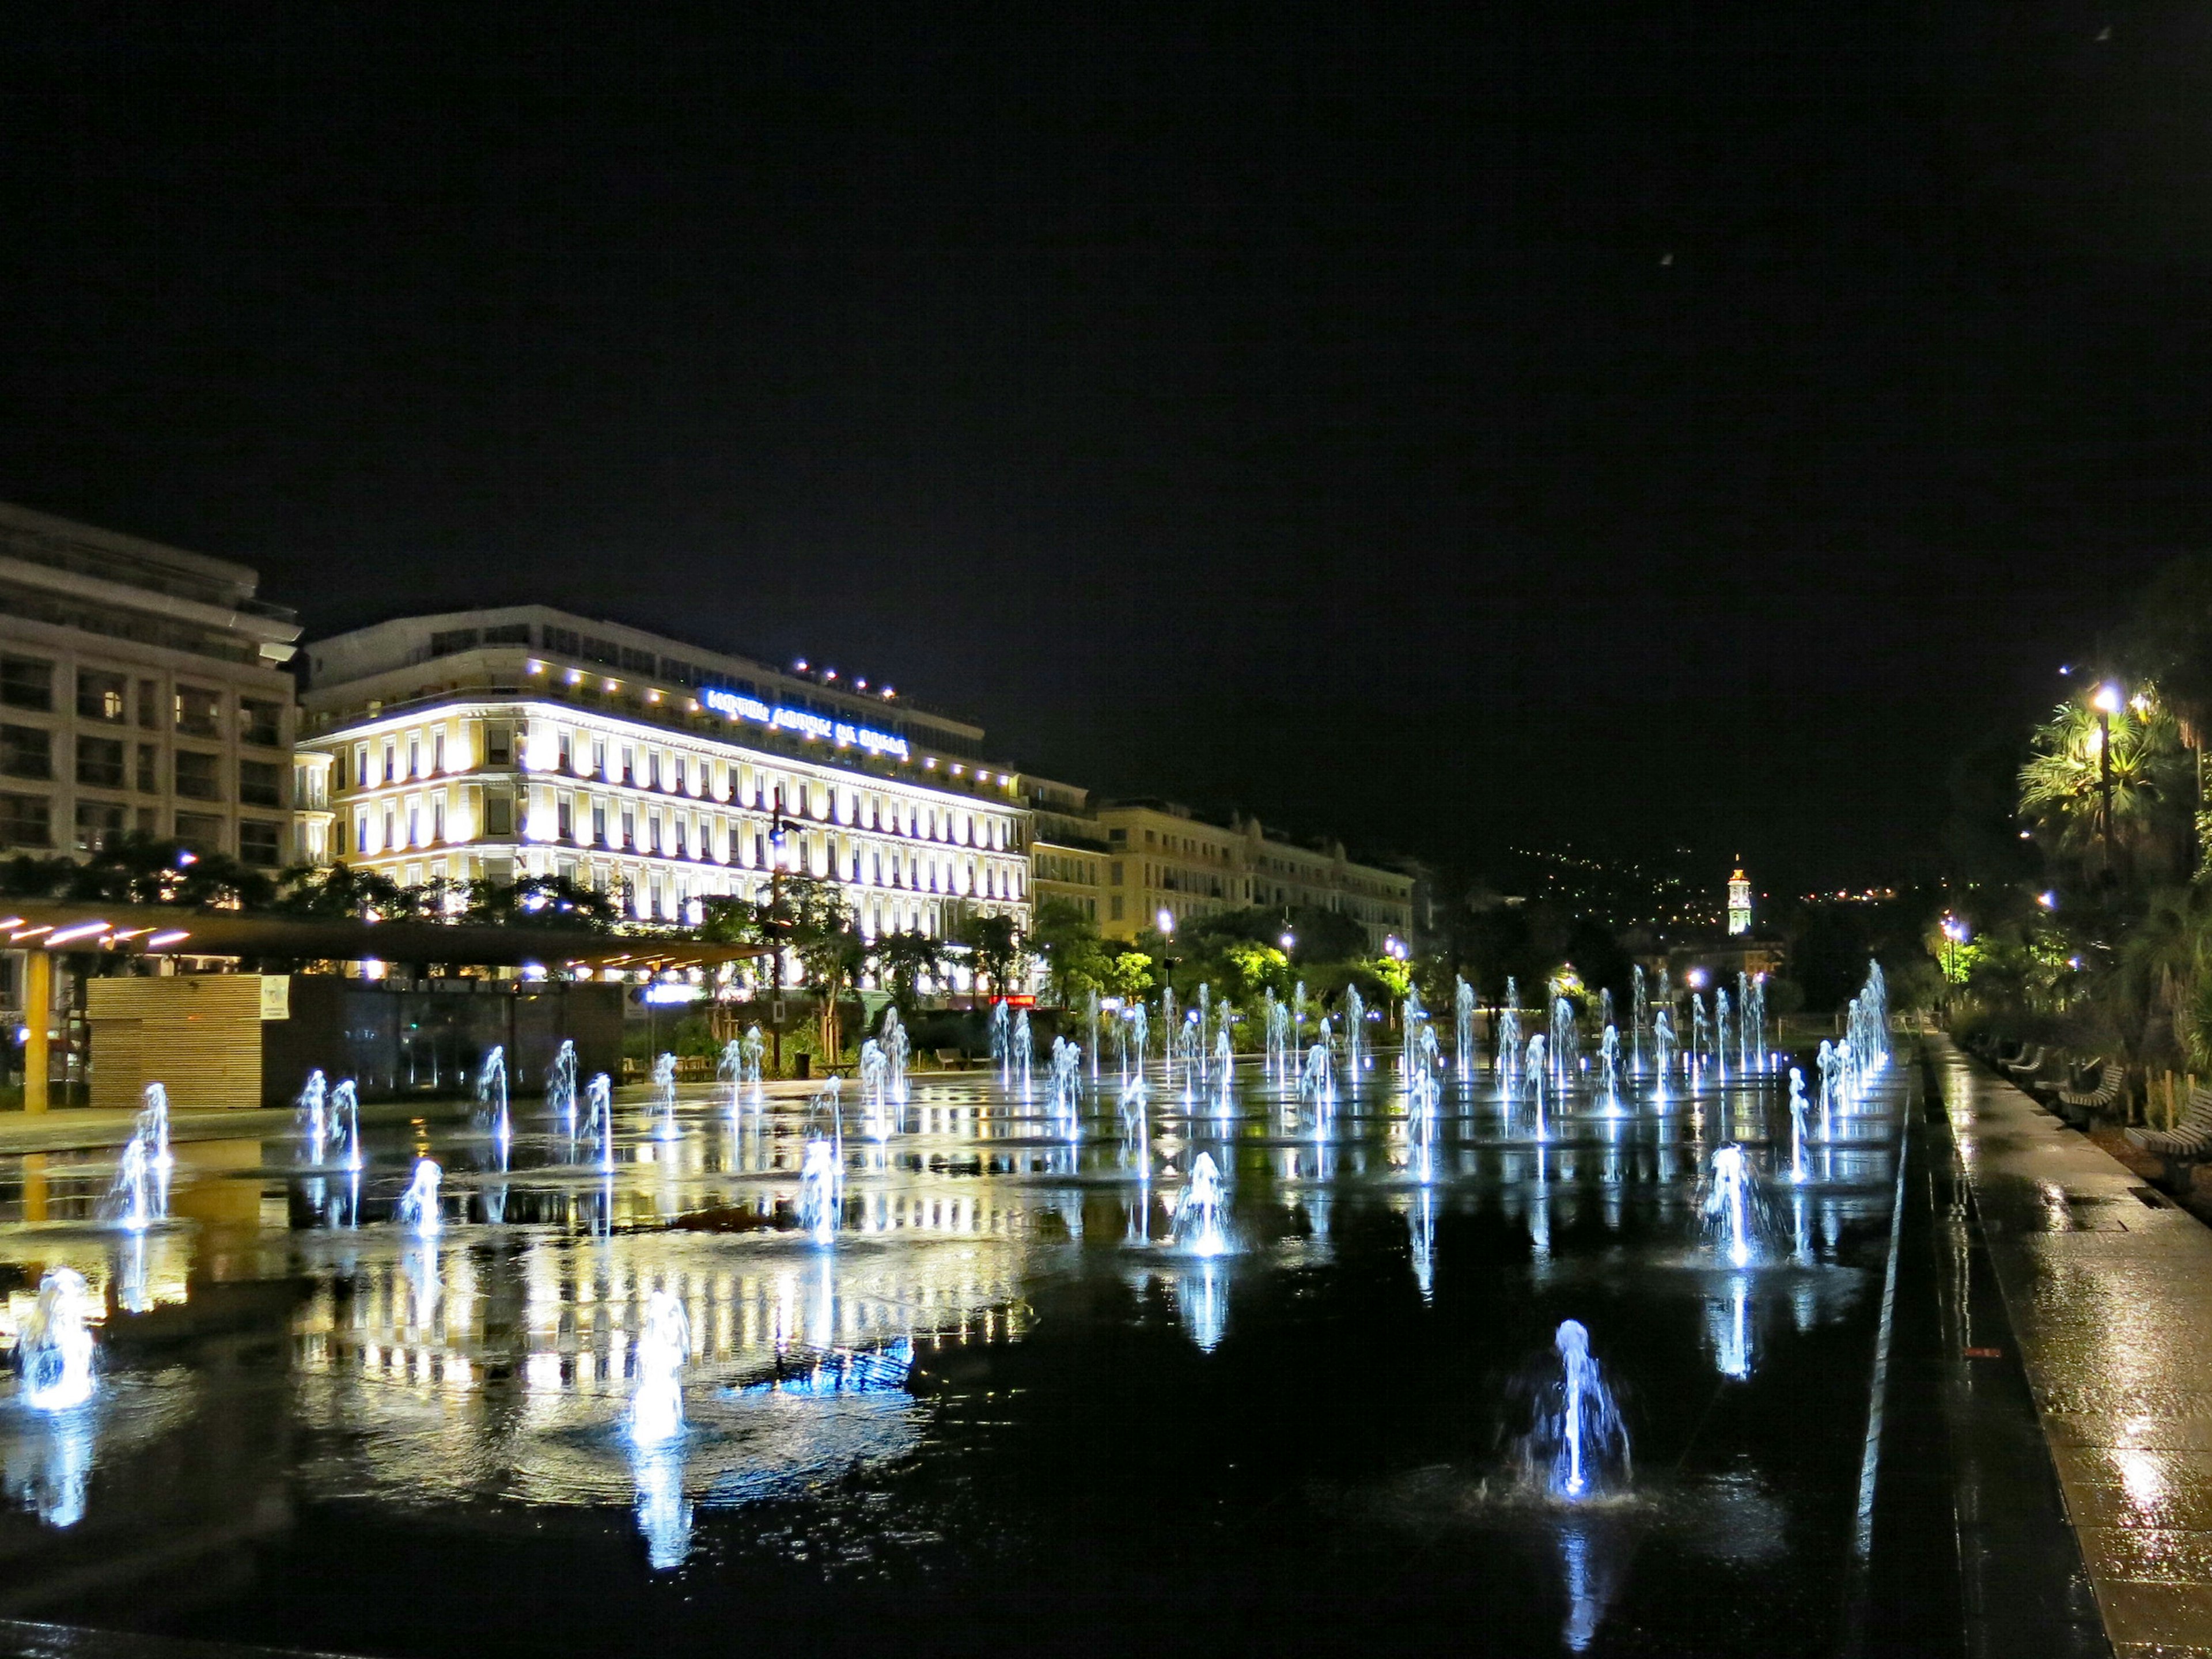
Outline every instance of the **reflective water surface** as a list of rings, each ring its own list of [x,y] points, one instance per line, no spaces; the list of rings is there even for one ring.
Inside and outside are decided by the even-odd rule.
[[[877,1632],[915,1651],[971,1651],[985,1642],[1084,1650],[1136,1640],[1290,1646],[1445,1640],[1492,1652],[1773,1653],[1833,1641],[1846,1598],[1893,1183],[1898,1091],[1888,1080],[1796,1127],[1778,1072],[1577,1087],[1538,1097],[1486,1071],[1404,1092],[1388,1049],[1323,1099],[1243,1060],[1227,1088],[1151,1074],[1141,1100],[1113,1073],[1066,1095],[974,1073],[919,1079],[899,1105],[686,1088],[672,1119],[655,1100],[617,1103],[611,1141],[515,1104],[510,1136],[462,1121],[364,1131],[364,1168],[312,1167],[292,1142],[179,1143],[167,1218],[135,1233],[102,1218],[118,1155],[25,1157],[0,1164],[0,1262],[11,1340],[50,1267],[83,1274],[97,1334],[97,1390],[73,1411],[34,1410],[12,1380],[0,1405],[0,1614],[393,1656],[481,1653],[489,1639],[678,1653]],[[1633,1459],[1620,1486],[1577,1503],[1547,1494],[1522,1454],[1559,1364],[1553,1332],[1577,1319],[1619,1397]],[[646,1383],[688,1340],[679,1402],[634,1412],[648,1305],[665,1291]],[[1723,1146],[1743,1147],[1750,1207],[1717,1231],[1708,1166]],[[394,1212],[421,1157],[443,1165],[438,1226],[403,1228]],[[1218,1176],[1218,1227],[1177,1224],[1201,1155]]]

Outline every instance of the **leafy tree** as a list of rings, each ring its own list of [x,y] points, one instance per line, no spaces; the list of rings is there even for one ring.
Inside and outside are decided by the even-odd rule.
[[[341,861],[323,868],[309,866],[295,866],[282,872],[282,888],[273,908],[284,914],[323,920],[387,918],[416,915],[422,908],[419,890],[408,890],[380,872],[356,870]]]
[[[1013,917],[1002,914],[972,914],[963,918],[958,929],[958,942],[969,948],[978,977],[988,978],[997,995],[1006,996],[1024,951],[1023,940]]]
[[[1155,959],[1140,950],[1126,950],[1106,959],[1101,989],[1109,994],[1127,1000],[1146,998],[1154,990],[1158,970]]]
[[[945,952],[944,943],[921,932],[910,930],[879,935],[868,953],[878,979],[886,985],[903,1015],[910,1014],[919,1004],[919,982],[924,975],[935,978],[942,975]]]
[[[461,890],[465,905],[461,918],[474,924],[605,933],[613,931],[621,914],[612,896],[562,877],[525,877],[511,883],[477,881],[464,884]]]
[[[1065,1007],[1086,991],[1103,988],[1108,966],[1105,950],[1095,922],[1080,906],[1066,899],[1051,898],[1037,904],[1028,943],[1030,950],[1042,958],[1057,1000]]]
[[[10,896],[92,903],[171,904],[241,908],[264,908],[275,896],[276,884],[269,874],[224,854],[198,853],[179,841],[130,833],[109,837],[86,860],[19,856],[0,867],[0,885]]]
[[[831,1057],[842,1053],[841,999],[854,987],[866,963],[866,947],[837,884],[822,878],[787,874],[766,904],[763,923],[781,940],[799,963],[802,982],[817,999],[817,1024],[823,1052]]]

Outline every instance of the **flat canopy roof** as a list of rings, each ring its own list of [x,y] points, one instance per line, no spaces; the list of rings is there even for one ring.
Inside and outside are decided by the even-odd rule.
[[[327,920],[177,906],[105,905],[0,900],[0,947],[84,952],[361,962],[368,960],[477,966],[587,966],[596,969],[709,967],[769,954],[767,945],[709,944],[666,935],[605,933],[533,925],[499,927],[407,921]]]

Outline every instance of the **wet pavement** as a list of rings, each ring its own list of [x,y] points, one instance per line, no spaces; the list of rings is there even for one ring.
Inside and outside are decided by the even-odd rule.
[[[307,1166],[289,1133],[179,1144],[167,1222],[132,1236],[104,1217],[112,1152],[0,1158],[0,1272],[12,1334],[50,1266],[82,1272],[95,1301],[100,1390],[86,1407],[40,1413],[11,1392],[1,1404],[0,1650],[105,1652],[125,1638],[434,1658],[507,1644],[678,1654],[876,1635],[910,1652],[1223,1644],[1309,1650],[1379,1643],[1507,1653],[1745,1654],[1826,1651],[1903,1625],[1869,1617],[1869,1587],[1889,1597],[1950,1510],[1893,1504],[1863,1524],[1869,1484],[1870,1389],[1899,1256],[1898,1135],[1912,1097],[1905,1068],[1810,1123],[1799,1156],[1777,1072],[1573,1090],[1543,1109],[1485,1071],[1447,1084],[1433,1118],[1413,1113],[1384,1054],[1326,1115],[1245,1060],[1225,1093],[1153,1079],[1149,1103],[1125,1113],[1112,1069],[1068,1111],[984,1074],[921,1078],[896,1109],[686,1089],[672,1114],[624,1099],[610,1160],[530,1103],[504,1140],[473,1121],[368,1123],[362,1171]],[[1634,1451],[1601,1498],[1570,1503],[1531,1474],[1523,1443],[1559,1373],[1553,1330],[1576,1318],[1618,1390]],[[647,1443],[629,1428],[638,1335],[656,1292],[681,1303],[691,1332],[680,1434]],[[1757,1237],[1741,1263],[1706,1238],[1705,1170],[1723,1145],[1741,1145],[1756,1178]],[[1227,1176],[1228,1248],[1216,1255],[1176,1235],[1170,1214],[1201,1152]],[[392,1219],[416,1157],[446,1166],[441,1228],[420,1237]],[[802,1226],[801,1166],[826,1140],[845,1185],[819,1233]],[[1957,1630],[1949,1581],[1901,1592],[1933,1628]],[[1897,1376],[1915,1340],[1899,1316]]]
[[[2094,1596],[2116,1652],[2126,1659],[2212,1654],[2212,1381],[2204,1333],[2212,1318],[2212,1232],[2025,1095],[1937,1040],[1935,1049],[1950,1133],[2045,1433]]]

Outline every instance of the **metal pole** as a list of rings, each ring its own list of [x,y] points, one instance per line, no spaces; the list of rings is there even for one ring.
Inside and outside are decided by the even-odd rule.
[[[2113,855],[2112,786],[2111,753],[2111,728],[2109,714],[2100,708],[2100,748],[2101,812],[2103,837],[2107,877],[2112,873]]]

